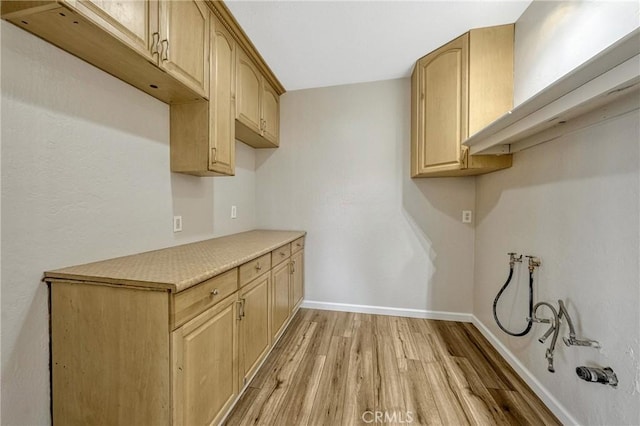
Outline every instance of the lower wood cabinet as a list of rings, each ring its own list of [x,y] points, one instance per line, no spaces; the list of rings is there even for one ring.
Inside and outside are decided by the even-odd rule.
[[[171,425],[169,302],[166,291],[105,286],[59,280],[51,284],[50,300],[51,318],[51,357],[52,419],[54,425]]]
[[[235,401],[239,393],[238,372],[238,325],[239,314],[236,293],[210,308],[172,333],[172,350],[173,408],[173,425],[202,425],[217,424]]]
[[[304,293],[304,250],[295,253],[291,259],[291,302],[290,300],[291,309],[294,310],[302,301]]]
[[[269,309],[271,305],[269,294],[271,278],[269,272],[256,279],[242,288],[239,293],[240,303],[240,310],[239,320],[240,351],[239,356],[241,387],[245,385],[256,372],[271,346],[271,333],[269,325]]]
[[[274,341],[281,335],[289,317],[290,311],[289,297],[290,289],[289,291],[290,282],[291,266],[291,262],[283,262],[272,270],[272,295],[271,312],[272,334]]]
[[[256,373],[278,337],[283,333],[301,301],[303,293],[303,241],[297,232],[292,232],[296,243],[274,244],[276,248],[215,276],[175,292],[168,282],[135,280],[118,274],[125,270],[142,269],[144,274],[161,268],[160,263],[147,263],[140,260],[145,254],[104,261],[107,273],[93,276],[95,264],[84,269],[85,265],[44,273],[50,288],[51,328],[52,410],[54,425],[211,425],[219,424],[238,399],[248,382]],[[185,258],[184,253],[194,253],[188,245],[164,250],[177,251],[179,255],[149,254],[159,262]],[[232,240],[222,238],[221,246],[234,245]],[[112,269],[114,278],[107,276]],[[277,256],[272,264],[272,253]]]

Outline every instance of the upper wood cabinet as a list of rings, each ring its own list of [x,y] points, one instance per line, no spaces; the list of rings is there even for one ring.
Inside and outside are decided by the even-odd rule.
[[[172,76],[202,96],[208,98],[209,68],[209,11],[204,2],[191,0],[172,1],[166,0],[111,1],[107,0],[74,0],[68,2],[72,7],[89,18],[110,34],[128,45],[141,55],[159,66]]]
[[[157,48],[159,59],[159,65],[174,77],[200,94],[204,97],[208,97],[209,85],[209,42],[210,38],[209,27],[209,10],[202,1],[188,0],[172,1],[164,0],[159,3],[159,43]]]
[[[467,147],[460,145],[467,137],[508,111],[512,106],[513,78],[513,24],[473,30],[456,39],[418,60],[412,75],[412,136],[411,173],[412,177],[460,176],[486,173],[511,166],[511,155],[493,156],[469,156]]]
[[[210,131],[209,151],[213,158],[210,158],[210,169],[215,172],[228,175],[235,175],[235,126],[234,122],[235,114],[235,66],[236,44],[231,35],[225,28],[223,24],[212,15],[211,48],[211,87],[209,99],[210,117],[209,123]]]
[[[201,176],[235,175],[235,138],[254,147],[277,147],[279,143],[279,96],[284,89],[257,52],[223,2],[199,0],[0,0],[2,18],[69,52],[118,78],[171,105],[171,171]]]
[[[123,0],[119,1],[99,0],[67,0],[67,3],[79,12],[86,16],[110,34],[118,38],[132,48],[139,54],[150,61],[157,62],[157,53],[154,48],[159,41],[158,26],[158,1],[135,1]]]
[[[235,114],[234,105],[236,44],[222,23],[212,15],[210,21],[210,84],[209,101],[191,102],[171,105],[170,118],[171,167],[171,171],[201,176],[235,175]]]
[[[255,148],[271,148],[279,146],[279,96],[248,56],[241,49],[237,55],[236,76],[236,134],[238,139]]]
[[[2,1],[2,18],[77,56],[95,66],[163,101],[169,103],[199,100],[208,97],[208,10],[203,1],[171,1],[143,0],[137,1],[115,0],[67,0],[45,1]]]
[[[262,104],[263,133],[263,137],[276,146],[279,144],[279,96],[267,81],[263,79],[263,92],[261,106]]]
[[[236,91],[237,95],[236,104],[236,119],[243,125],[251,131],[257,134],[261,133],[261,122],[262,118],[261,113],[262,78],[259,72],[252,62],[243,51],[239,51],[237,57],[237,63],[236,67],[237,73],[237,87]]]

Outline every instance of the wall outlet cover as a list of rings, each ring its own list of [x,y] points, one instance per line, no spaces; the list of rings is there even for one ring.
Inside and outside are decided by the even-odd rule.
[[[173,231],[176,232],[181,232],[182,230],[182,216],[174,216],[173,219]]]

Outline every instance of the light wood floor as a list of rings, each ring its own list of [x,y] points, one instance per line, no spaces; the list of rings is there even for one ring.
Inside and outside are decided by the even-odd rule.
[[[402,424],[454,425],[477,424],[487,425],[504,424],[522,424],[535,425],[560,423],[509,366],[472,324],[396,317],[301,309],[228,418],[226,424],[294,425]]]

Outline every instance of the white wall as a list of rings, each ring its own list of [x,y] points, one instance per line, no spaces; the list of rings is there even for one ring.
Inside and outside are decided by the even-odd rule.
[[[473,227],[460,223],[461,211],[474,207],[474,178],[411,179],[409,170],[410,142],[410,79],[400,79],[380,82],[287,92],[281,99],[281,144],[278,150],[258,151],[256,159],[256,200],[259,227],[304,229],[308,232],[306,252],[306,300],[411,309],[470,313],[471,307],[473,248]]]
[[[515,64],[514,105],[518,105],[632,31],[640,25],[640,1],[545,1],[535,0],[517,21],[515,33],[516,46],[515,51]]]
[[[2,158],[2,232],[1,287],[2,425],[36,425],[49,423],[48,319],[46,286],[40,282],[44,270],[159,248],[255,228],[255,157],[253,149],[237,143],[237,176],[233,178],[201,178],[172,174],[169,170],[169,109],[167,105],[3,21],[0,25],[2,56]],[[172,233],[173,214],[183,215],[183,233]],[[234,221],[228,219],[231,204],[237,204],[239,217]]]
[[[639,424],[640,358],[640,300],[638,284],[640,280],[640,188],[639,115],[635,112],[615,120],[515,154],[513,168],[479,177],[477,182],[475,259],[474,313],[566,410],[579,424]],[[565,3],[533,2],[516,25],[516,104],[632,30],[628,25],[631,18],[638,25],[638,4],[578,2]],[[540,256],[543,265],[536,273],[535,300],[556,303],[559,298],[566,302],[579,336],[599,340],[603,349],[566,347],[560,340],[556,347],[554,375],[546,370],[545,346],[536,341],[548,327],[535,324],[532,334],[523,338],[510,337],[500,331],[494,322],[491,311],[493,299],[508,275],[508,251]],[[511,329],[523,329],[527,312],[527,270],[522,266],[516,279],[501,300],[499,315]],[[619,389],[583,382],[576,377],[575,368],[581,365],[612,366],[620,381]]]

